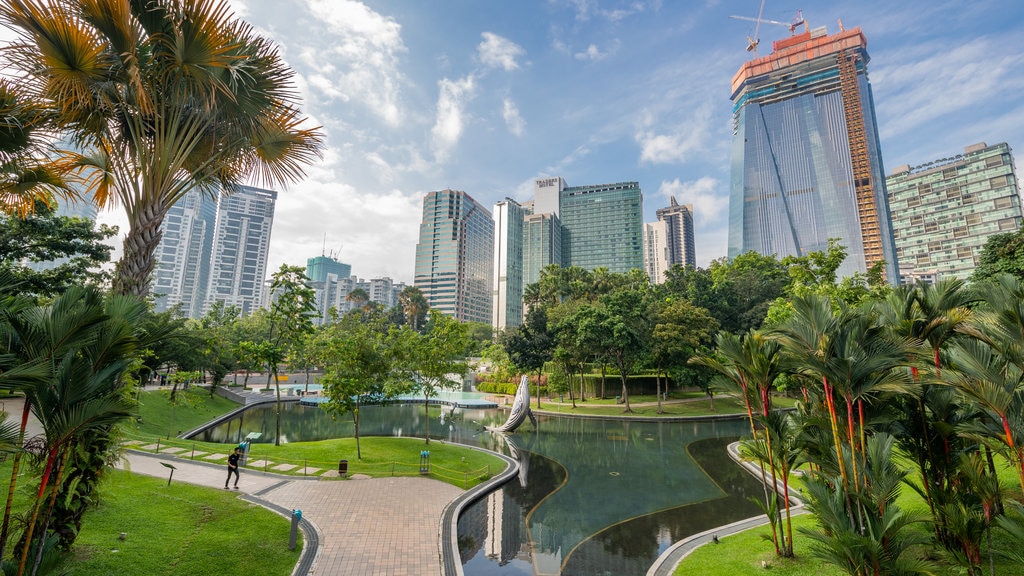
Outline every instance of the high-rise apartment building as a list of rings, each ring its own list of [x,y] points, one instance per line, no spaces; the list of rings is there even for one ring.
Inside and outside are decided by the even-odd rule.
[[[730,258],[751,250],[767,255],[800,255],[827,249],[829,238],[839,238],[849,255],[838,271],[843,276],[865,271],[883,260],[888,281],[897,282],[897,266],[871,90],[867,75],[866,40],[859,27],[829,36],[823,26],[773,43],[772,54],[745,63],[733,78],[731,97],[733,104],[733,139],[728,254]]]
[[[157,266],[154,274],[153,293],[158,295],[155,308],[162,311],[181,303],[183,314],[194,318],[201,317],[215,301],[237,306],[243,315],[250,314],[260,306],[269,250],[269,244],[277,192],[246,186],[237,186],[231,194],[219,193],[216,200],[205,199],[196,191],[190,192],[169,210],[162,227],[163,236],[156,252]]]
[[[430,307],[460,320],[487,323],[492,321],[492,286],[494,243],[494,222],[489,211],[464,192],[449,190],[429,192],[424,198],[420,237],[416,249],[416,256],[414,285],[420,288]]]
[[[693,204],[679,205],[675,197],[670,196],[670,206],[658,209],[656,213],[658,220],[665,222],[665,242],[667,250],[667,266],[679,265],[685,267],[696,267],[696,256],[694,236]],[[663,274],[658,282],[665,280]]]
[[[494,287],[491,325],[498,330],[521,325],[523,316],[523,229],[526,210],[514,200],[507,199],[496,204],[493,209],[495,237],[494,246]]]
[[[967,278],[977,265],[981,250],[989,237],[995,234],[1016,231],[1022,226],[1022,207],[1011,149],[1006,143],[990,146],[980,143],[965,148],[964,153],[913,167],[906,165],[898,167],[886,179],[897,253],[903,280],[927,279]]]
[[[643,249],[642,193],[638,182],[617,183],[586,186],[566,187],[560,191],[558,215],[562,225],[562,255],[563,265],[580,267],[589,270],[603,267],[614,273],[624,273],[634,269],[644,269]]]
[[[644,253],[644,269],[652,283],[657,284],[665,282],[666,278],[666,273],[669,268],[669,248],[667,238],[667,232],[668,222],[662,220],[644,224],[643,231]]]
[[[563,265],[562,250],[562,228],[560,220],[556,214],[549,213],[529,214],[524,217],[523,236],[523,286],[539,282],[541,270],[550,265]]]

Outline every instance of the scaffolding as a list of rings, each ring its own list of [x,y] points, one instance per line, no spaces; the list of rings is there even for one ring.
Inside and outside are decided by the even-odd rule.
[[[840,82],[851,159],[854,187],[858,210],[865,263],[867,269],[885,260],[882,238],[879,222],[879,215],[871,166],[871,161],[865,128],[857,68],[858,55],[856,49],[846,49],[837,53]],[[884,280],[885,272],[883,268],[882,272]]]

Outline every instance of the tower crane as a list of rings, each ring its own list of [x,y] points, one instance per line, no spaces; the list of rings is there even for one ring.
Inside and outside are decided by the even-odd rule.
[[[788,23],[769,19],[764,19],[760,16],[763,12],[764,0],[762,0],[761,7],[759,15],[756,19],[751,17],[731,15],[730,18],[741,20],[756,22],[754,39],[748,36],[748,44],[747,51],[752,51],[756,53],[756,49],[759,43],[759,38],[757,38],[757,33],[761,22],[784,26],[788,28],[791,34],[795,34],[796,29],[803,24],[804,31],[808,31],[808,25],[805,18],[803,17],[802,10],[798,10],[792,21]]]

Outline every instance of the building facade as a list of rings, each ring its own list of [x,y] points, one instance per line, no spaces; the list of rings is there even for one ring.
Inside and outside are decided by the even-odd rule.
[[[489,211],[464,192],[448,190],[429,192],[424,198],[419,241],[416,248],[415,274],[414,285],[420,288],[430,307],[459,320],[487,323],[492,322],[492,307],[494,239],[494,222]]]
[[[990,146],[980,143],[965,148],[964,153],[911,168],[908,164],[897,168],[886,179],[901,277],[906,282],[969,277],[978,263],[982,248],[991,235],[1020,230],[1022,221],[1020,192],[1011,149],[1006,143]]]
[[[670,196],[670,206],[656,210],[656,214],[659,221],[665,222],[665,243],[667,251],[667,266],[679,265],[685,267],[697,267],[694,234],[693,204],[679,205],[675,197]],[[662,282],[665,277],[661,275]]]
[[[494,246],[494,273],[493,310],[491,324],[495,329],[500,330],[521,325],[523,316],[523,253],[524,217],[527,211],[514,200],[507,199],[494,205],[493,213],[495,237]]]
[[[313,282],[325,282],[332,274],[335,279],[342,278],[348,278],[351,274],[351,266],[341,262],[330,256],[323,255],[307,259],[306,272],[306,276]]]
[[[728,256],[732,258],[747,251],[782,257],[826,250],[829,238],[839,238],[849,255],[838,271],[843,276],[865,271],[882,261],[888,282],[899,280],[871,89],[867,75],[866,40],[859,27],[829,36],[823,26],[774,43],[772,54],[745,63],[732,79],[733,130]]]
[[[634,269],[644,269],[643,250],[642,192],[638,182],[617,183],[563,188],[560,193],[559,216],[562,226],[562,260],[564,266],[576,266],[589,270],[603,267],[614,273],[624,273]]]
[[[560,220],[556,214],[548,213],[529,214],[524,217],[523,240],[523,283],[524,287],[539,281],[541,270],[550,265],[563,265],[562,250],[562,226]]]
[[[259,308],[263,300],[263,291],[277,192],[246,186],[238,186],[229,194],[220,191],[215,200],[203,197],[197,190],[190,192],[169,210],[162,226],[162,237],[156,252],[157,261],[152,292],[158,296],[155,301],[157,311],[163,311],[180,304],[182,313],[191,318],[202,317],[214,302],[237,306],[244,316]]]
[[[669,247],[667,237],[668,222],[662,220],[644,224],[643,232],[644,242],[644,268],[652,284],[659,284],[666,281],[666,273],[669,268]]]

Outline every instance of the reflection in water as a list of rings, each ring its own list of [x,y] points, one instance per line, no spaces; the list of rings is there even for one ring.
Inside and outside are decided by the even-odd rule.
[[[526,424],[515,434],[506,436],[484,430],[504,420],[498,410],[454,410],[431,406],[431,438],[479,446],[510,454],[521,461],[521,476],[468,507],[459,519],[458,542],[466,576],[507,576],[615,574],[623,576],[644,575],[657,556],[676,541],[699,532],[758,514],[757,506],[746,498],[761,491],[756,481],[728,458],[724,446],[744,433],[745,421],[713,422],[645,422],[540,416],[537,427]],[[282,407],[282,441],[308,441],[353,435],[349,416],[334,420],[321,409],[289,403]],[[363,406],[360,421],[360,435],[423,436],[426,416],[423,405]],[[260,442],[274,442],[275,419],[274,406],[256,408],[197,437],[202,440],[231,443],[242,440],[250,432],[262,432]]]

